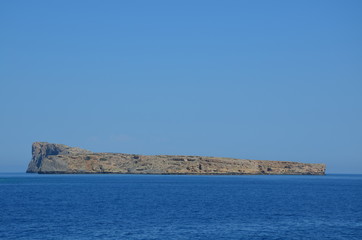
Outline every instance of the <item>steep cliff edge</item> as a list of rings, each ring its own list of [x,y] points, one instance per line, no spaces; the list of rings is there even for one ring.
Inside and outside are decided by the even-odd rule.
[[[66,155],[71,156],[75,156],[83,154],[91,154],[92,152],[84,149],[71,147],[61,144],[55,144],[44,142],[36,142],[32,144],[32,159],[28,166],[27,172],[30,173],[45,171],[67,171],[68,167],[67,166],[67,161],[63,161],[62,157]],[[58,157],[52,157],[56,155]]]
[[[264,174],[317,175],[325,175],[325,165],[293,162],[239,159],[214,157],[187,156],[157,155],[156,156],[116,153],[94,153],[90,151],[79,148],[75,148],[60,144],[55,144],[43,142],[35,142],[32,146],[32,159],[29,164],[27,171],[29,173],[116,173],[139,174],[241,174]]]

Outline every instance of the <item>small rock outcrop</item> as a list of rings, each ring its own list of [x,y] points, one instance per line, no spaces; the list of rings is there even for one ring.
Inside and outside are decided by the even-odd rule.
[[[234,175],[250,174],[273,175],[283,174],[292,175],[325,175],[325,164],[316,164],[280,161],[253,160],[245,159],[222,158],[218,157],[190,156],[156,155],[152,156],[148,155],[127,154],[119,153],[95,153],[84,149],[71,147],[61,144],[55,144],[43,142],[35,142],[32,146],[32,158],[27,170],[28,173],[57,173],[61,174],[82,173],[107,173],[130,174],[188,174],[211,175],[215,174]]]

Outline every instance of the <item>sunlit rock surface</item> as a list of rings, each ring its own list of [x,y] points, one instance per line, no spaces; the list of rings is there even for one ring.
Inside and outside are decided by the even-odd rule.
[[[84,149],[71,147],[61,144],[55,144],[43,142],[35,142],[32,146],[32,158],[27,170],[28,173],[60,173],[64,174],[85,173],[105,173],[140,174],[190,174],[209,175],[216,174],[233,175],[252,174],[269,175],[273,174],[300,175],[325,175],[325,164],[316,164],[280,161],[255,160],[197,156],[147,155],[116,153],[95,153]]]

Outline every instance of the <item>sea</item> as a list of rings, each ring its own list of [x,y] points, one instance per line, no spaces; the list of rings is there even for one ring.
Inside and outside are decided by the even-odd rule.
[[[203,239],[207,240],[220,239],[343,239],[362,239],[362,175],[346,175],[330,174],[323,176],[268,176],[232,175],[228,176],[162,175],[115,175],[111,174],[85,175],[44,175],[19,173],[15,174],[0,174],[0,239],[40,239],[44,240],[59,239],[65,240],[120,239],[152,239],[156,240],[185,239]]]

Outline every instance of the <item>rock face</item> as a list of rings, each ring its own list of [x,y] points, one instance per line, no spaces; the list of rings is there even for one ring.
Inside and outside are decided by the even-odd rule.
[[[249,174],[260,174],[275,175],[279,174],[300,175],[325,175],[325,164],[312,164],[292,162],[239,159],[212,157],[190,156],[155,155],[156,156],[116,153],[94,153],[90,151],[79,148],[75,148],[60,144],[55,144],[43,142],[35,142],[32,146],[32,158],[27,170],[28,173],[59,173],[63,174],[74,173],[109,173],[132,174],[198,174],[202,175],[213,174],[232,174],[236,175]]]

